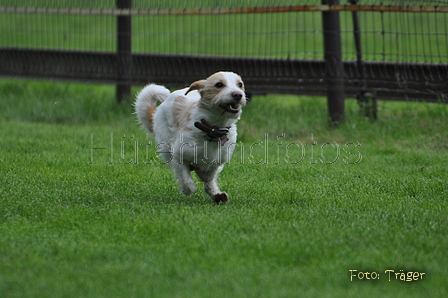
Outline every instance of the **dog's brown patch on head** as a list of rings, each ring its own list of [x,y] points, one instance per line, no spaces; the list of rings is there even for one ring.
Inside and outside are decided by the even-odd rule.
[[[200,81],[196,81],[191,84],[188,90],[185,94],[186,95],[190,92],[194,90],[199,90],[204,88],[204,82],[205,84],[206,80],[198,80]]]
[[[200,104],[206,106],[213,101],[213,100],[227,85],[227,80],[225,76],[223,74],[219,73],[215,73],[208,78],[203,83],[203,87],[199,91],[201,95],[201,100]]]
[[[186,97],[182,96],[179,96],[175,98],[173,105],[173,115],[174,123],[175,127],[183,129],[186,129],[190,119],[192,109],[196,106],[197,102],[188,102]]]
[[[244,83],[241,78],[240,76],[237,81],[237,86],[243,91],[245,91],[245,87]]]
[[[227,86],[227,79],[223,74],[218,72],[212,75],[208,78],[207,79],[204,84],[204,89],[208,89],[211,92],[218,93],[224,88]]]

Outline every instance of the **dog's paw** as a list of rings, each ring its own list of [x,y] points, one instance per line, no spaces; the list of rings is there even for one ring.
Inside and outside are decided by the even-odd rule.
[[[193,183],[187,183],[180,186],[181,191],[184,195],[188,196],[196,192],[197,188],[195,184]]]
[[[223,192],[219,193],[213,196],[212,199],[214,202],[218,204],[222,202],[222,203],[226,203],[228,200],[228,194],[226,192]]]

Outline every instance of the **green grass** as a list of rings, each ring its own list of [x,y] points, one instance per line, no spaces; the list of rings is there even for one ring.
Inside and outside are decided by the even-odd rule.
[[[115,105],[113,87],[4,80],[0,83],[0,292],[2,297],[364,297],[446,297],[447,291],[448,166],[447,105],[435,104],[380,102],[379,120],[374,123],[359,116],[355,101],[347,101],[347,122],[337,129],[328,128],[325,100],[321,98],[282,96],[255,97],[245,111],[239,124],[239,143],[234,157],[220,176],[221,187],[230,193],[230,202],[224,205],[214,205],[201,189],[189,198],[181,195],[169,169],[155,158],[155,147],[137,125],[130,105]],[[387,269],[424,272],[423,280],[408,282],[387,278]],[[380,280],[350,280],[350,269],[380,273]]]

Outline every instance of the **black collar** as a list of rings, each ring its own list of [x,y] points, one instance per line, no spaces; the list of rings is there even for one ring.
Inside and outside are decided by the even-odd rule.
[[[212,126],[208,124],[205,120],[206,119],[201,119],[200,123],[199,121],[194,122],[194,126],[200,130],[206,133],[205,137],[208,139],[206,140],[210,141],[217,142],[227,138],[226,137],[229,131],[230,127],[222,127]]]

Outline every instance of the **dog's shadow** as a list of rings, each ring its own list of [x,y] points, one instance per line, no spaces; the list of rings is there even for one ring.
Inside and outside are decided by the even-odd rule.
[[[139,196],[139,200],[141,204],[145,204],[168,205],[200,206],[203,205],[223,205],[223,203],[214,203],[206,193],[199,190],[195,193],[189,196],[186,196],[180,193],[177,188],[163,195],[158,194],[156,195],[152,195],[147,193],[143,193]]]

